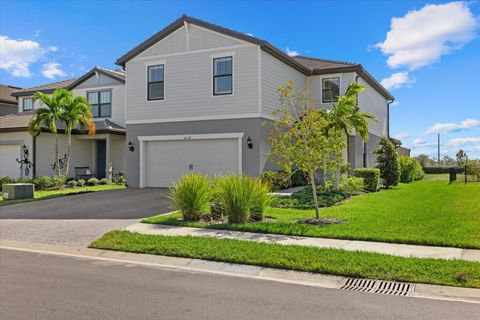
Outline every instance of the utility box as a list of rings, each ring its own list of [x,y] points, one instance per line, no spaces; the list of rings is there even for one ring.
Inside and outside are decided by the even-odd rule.
[[[8,200],[27,199],[34,198],[34,184],[24,183],[16,183],[12,184],[3,184],[2,187],[2,195],[4,200]]]

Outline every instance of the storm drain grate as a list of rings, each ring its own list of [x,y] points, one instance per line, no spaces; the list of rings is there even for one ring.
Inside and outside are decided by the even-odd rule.
[[[339,289],[375,293],[392,295],[403,296],[408,296],[414,289],[414,284],[399,282],[387,281],[373,280],[369,279],[347,278]]]

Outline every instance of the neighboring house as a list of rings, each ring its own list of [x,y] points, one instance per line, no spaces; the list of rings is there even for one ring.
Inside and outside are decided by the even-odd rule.
[[[17,106],[18,104],[17,99],[11,95],[13,92],[18,90],[22,88],[20,88],[12,86],[0,84],[0,116],[16,113],[18,108]]]
[[[88,167],[99,179],[108,176],[110,168],[112,173],[125,172],[125,74],[123,70],[109,70],[97,67],[77,79],[63,81],[15,91],[12,96],[18,98],[17,113],[0,117],[0,176],[25,177],[25,171],[20,169],[20,164],[15,160],[23,158],[23,145],[28,152],[28,160],[35,165],[30,170],[29,176],[54,175],[54,135],[44,127],[38,137],[32,137],[27,131],[28,124],[35,114],[35,110],[42,107],[41,102],[32,100],[32,95],[37,92],[51,93],[55,90],[61,88],[72,90],[74,96],[86,96],[91,105],[96,127],[96,135],[88,136],[85,131],[75,130],[73,132],[70,166],[68,176],[75,177],[75,167]],[[66,136],[64,132],[64,125],[58,124],[60,152],[60,159],[66,154]]]
[[[349,83],[357,81],[363,84],[367,89],[359,95],[359,108],[375,115],[379,120],[370,123],[370,140],[364,144],[358,136],[348,137],[348,148],[345,152],[345,159],[351,163],[352,168],[373,166],[375,161],[373,153],[380,137],[389,135],[389,106],[394,97],[370,75],[362,65],[300,56],[290,57],[266,41],[186,16],[183,16],[119,58],[116,63],[126,69],[126,118],[127,140],[134,152],[127,152],[127,181],[131,187],[165,187],[185,172],[196,170],[212,175],[219,173],[234,172],[257,176],[263,171],[274,168],[268,158],[269,147],[267,139],[273,111],[278,107],[277,87],[291,79],[300,87],[308,84],[320,107],[329,108],[338,96],[344,93]]]
[[[411,157],[410,156],[410,154],[411,150],[402,146],[402,142],[400,140],[393,138],[390,137],[391,142],[394,144],[398,155],[401,156]]]

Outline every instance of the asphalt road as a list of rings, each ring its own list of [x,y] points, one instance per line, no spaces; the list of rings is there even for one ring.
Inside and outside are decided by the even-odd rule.
[[[2,319],[23,319],[101,319],[105,320],[112,319],[253,319],[343,319],[419,319],[426,320],[457,319],[479,319],[480,305],[456,302],[378,295],[312,287],[268,281],[172,270],[102,261],[4,250],[0,250],[0,315]]]
[[[172,211],[170,205],[171,203],[167,196],[169,190],[165,188],[146,188],[144,189],[125,189],[86,193],[38,201],[22,203],[4,206],[0,206],[0,219],[111,219],[135,219],[142,218]]]

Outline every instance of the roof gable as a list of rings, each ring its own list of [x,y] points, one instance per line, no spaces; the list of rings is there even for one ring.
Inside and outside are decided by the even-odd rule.
[[[71,90],[77,87],[83,83],[87,81],[94,76],[101,75],[102,75],[115,80],[121,83],[125,83],[125,73],[122,69],[122,71],[116,70],[110,70],[99,67],[95,67],[89,71],[81,77],[69,84],[66,88],[69,90]]]

